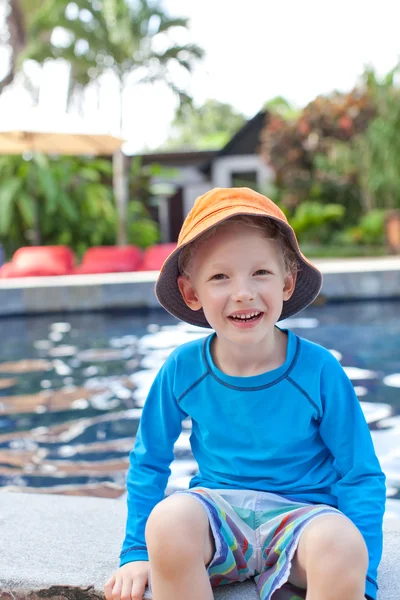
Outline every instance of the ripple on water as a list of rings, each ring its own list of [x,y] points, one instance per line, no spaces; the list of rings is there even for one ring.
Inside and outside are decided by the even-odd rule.
[[[89,349],[78,352],[77,357],[79,361],[86,362],[102,362],[117,361],[127,357],[126,356],[123,351],[110,348],[97,348]]]
[[[193,331],[193,332],[178,328],[174,331],[174,335],[171,335],[171,331],[166,328],[162,328],[161,330],[153,334],[145,335],[139,340],[138,347],[138,351],[144,354],[146,351],[151,350],[170,349],[172,350],[181,345],[192,340],[205,337],[205,331],[197,332]]]
[[[54,347],[50,349],[49,348],[48,354],[50,357],[57,358],[68,357],[76,355],[77,351],[78,351],[76,346],[70,345],[59,345],[61,346]]]
[[[111,338],[109,341],[110,346],[114,348],[123,348],[127,346],[136,346],[139,338],[137,336],[133,335],[126,335],[119,338]]]
[[[53,363],[56,374],[60,376],[64,377],[72,374],[72,369],[62,361],[60,360],[54,360]]]
[[[290,318],[280,321],[279,326],[285,328],[289,329],[296,328],[310,329],[317,328],[320,324],[319,320],[315,318],[305,318],[299,317],[301,318]]]
[[[67,322],[55,322],[50,325],[50,329],[53,331],[56,331],[60,333],[67,333],[71,331],[71,324]]]
[[[394,373],[383,378],[383,383],[388,386],[393,387],[400,388],[400,373]]]
[[[355,392],[358,397],[362,397],[366,396],[369,393],[367,388],[363,386],[354,386],[354,388]]]
[[[53,366],[51,362],[46,360],[40,359],[24,359],[16,361],[0,363],[0,373],[13,373],[20,374],[32,372],[40,372],[52,370]]]
[[[360,402],[360,404],[367,422],[370,423],[376,422],[387,418],[392,415],[393,409],[389,404],[381,403],[374,403]]]
[[[2,390],[15,386],[17,382],[17,380],[13,378],[0,378],[0,390]]]
[[[3,380],[13,378],[12,373],[31,373],[30,377],[19,377],[7,396],[0,396],[3,411],[10,415],[0,438],[0,452],[4,451],[3,464],[10,469],[14,461],[22,466],[13,466],[14,474],[0,480],[15,484],[13,489],[51,493],[94,495],[108,497],[120,497],[123,493],[128,453],[133,445],[141,410],[156,373],[175,347],[186,342],[209,335],[212,330],[162,318],[159,323],[146,324],[146,317],[90,315],[89,321],[75,317],[67,324],[44,321],[45,325],[35,328],[36,339],[23,349],[26,359],[13,361],[16,356],[4,354],[9,363],[0,363]],[[337,307],[327,307],[322,310],[310,309],[304,317],[288,319],[279,324],[290,328],[299,328],[301,335],[327,347],[336,346],[331,351],[338,360],[354,366],[345,368],[360,399],[362,409],[370,426],[377,453],[388,476],[389,495],[394,498],[400,493],[400,458],[396,450],[400,433],[400,416],[395,414],[397,404],[379,403],[375,399],[391,399],[389,387],[398,388],[400,383],[396,345],[390,350],[390,339],[379,329],[379,339],[374,343],[374,329],[369,320],[358,324],[358,311],[348,313],[350,320],[334,317]],[[183,424],[183,431],[175,445],[176,460],[172,464],[170,490],[186,487],[197,467],[190,450],[191,422],[187,419]],[[391,513],[400,503],[394,499],[388,509]],[[337,328],[345,325],[346,336],[340,337]],[[381,357],[382,339],[386,339],[385,352]],[[4,364],[15,371],[4,371]],[[40,381],[48,383],[40,390]],[[390,368],[386,359],[390,355]],[[62,473],[63,482],[58,481]]]
[[[343,357],[341,353],[336,350],[332,349],[329,349],[330,352],[340,363]]]
[[[50,389],[46,389],[35,394],[25,394],[9,396],[1,396],[1,400],[0,412],[11,414],[20,414],[24,413],[28,414],[31,412],[38,414],[50,411],[54,413],[61,412],[72,409],[75,401],[83,399],[91,401],[91,397],[95,395],[96,390],[89,390],[82,387],[71,386],[70,388],[65,387],[57,390]],[[97,392],[103,391],[98,389]]]
[[[343,366],[343,368],[349,379],[354,381],[361,380],[366,380],[377,379],[378,375],[376,372],[366,369],[350,366],[351,367]]]
[[[51,340],[51,342],[60,342],[63,338],[63,333],[62,333],[58,331],[53,331],[49,333],[49,340]]]
[[[47,340],[38,340],[33,343],[33,347],[39,350],[47,351],[51,349],[53,345],[51,341]]]
[[[135,388],[132,393],[132,397],[135,401],[136,405],[142,408],[152,384],[157,374],[158,369],[150,370],[144,370],[138,371],[130,375],[129,379]]]

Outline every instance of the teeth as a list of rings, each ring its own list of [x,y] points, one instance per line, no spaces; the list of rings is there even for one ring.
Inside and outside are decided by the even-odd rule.
[[[241,320],[245,320],[256,316],[259,316],[260,312],[256,311],[245,315],[244,314],[240,315],[234,315],[233,318]]]

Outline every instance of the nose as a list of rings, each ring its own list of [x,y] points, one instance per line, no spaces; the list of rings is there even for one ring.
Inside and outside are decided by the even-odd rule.
[[[254,300],[255,295],[251,285],[248,281],[237,281],[232,292],[232,299],[236,302],[248,302]]]

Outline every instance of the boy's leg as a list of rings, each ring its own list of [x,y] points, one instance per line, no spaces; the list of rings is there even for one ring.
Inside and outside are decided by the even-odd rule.
[[[351,521],[340,515],[322,515],[312,520],[305,528],[301,536],[293,561],[289,582],[300,588],[307,588],[306,600],[364,600],[366,576],[368,565],[368,554],[365,542],[361,534]]]
[[[167,498],[156,506],[149,517],[146,529],[146,538],[149,554],[152,592],[154,600],[175,600],[179,598],[187,600],[212,600],[213,596],[206,565],[211,561],[214,554],[214,544],[206,511],[197,500],[186,495],[177,494]]]

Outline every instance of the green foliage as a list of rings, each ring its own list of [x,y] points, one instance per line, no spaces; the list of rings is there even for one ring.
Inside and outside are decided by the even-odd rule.
[[[370,119],[367,127],[354,135],[345,143],[336,141],[330,145],[329,150],[325,156],[317,156],[315,162],[317,169],[330,181],[346,183],[359,188],[361,212],[365,213],[374,209],[388,209],[400,207],[400,170],[398,166],[398,158],[400,151],[400,88],[395,85],[395,75],[400,73],[400,64],[385,77],[380,82],[372,70],[367,70],[364,75],[364,87],[374,107],[374,116]]]
[[[130,244],[134,244],[144,249],[145,248],[158,242],[159,238],[159,230],[157,224],[149,216],[149,214],[143,203],[136,201],[130,201],[128,209],[128,241]]]
[[[166,168],[156,163],[143,166],[140,157],[135,157],[131,162],[129,173],[129,195],[130,199],[128,210],[127,230],[129,243],[145,248],[158,242],[160,238],[160,234],[158,225],[152,217],[152,209],[158,197],[160,186],[164,187],[169,184],[154,184],[152,180],[157,179],[161,181],[166,181],[177,174],[175,169]]]
[[[163,149],[200,150],[207,149],[218,149],[224,146],[235,133],[242,127],[246,120],[244,115],[235,110],[230,104],[220,102],[216,100],[210,99],[200,106],[196,106],[191,104],[186,104],[177,111],[173,122],[170,137],[163,145]]]
[[[303,241],[324,242],[328,241],[336,224],[341,222],[345,214],[345,210],[343,206],[336,204],[328,204],[324,205],[314,201],[307,201],[300,204],[296,209],[293,216],[290,218],[290,222],[298,237],[299,241]]]
[[[331,243],[322,245],[318,244],[302,244],[302,251],[309,259],[322,258],[340,258],[363,257],[387,256],[387,248],[383,245],[376,245],[372,246],[368,245],[361,245],[348,242],[344,243],[332,242]]]
[[[152,198],[157,195],[159,184],[154,184],[152,180],[166,181],[177,176],[178,172],[177,169],[165,167],[157,163],[153,163],[143,166],[141,157],[137,156],[131,160],[129,172],[129,191],[131,200],[139,200],[148,208]]]
[[[334,242],[349,245],[353,244],[368,245],[368,246],[381,244],[383,247],[385,242],[385,215],[386,211],[381,209],[374,209],[362,217],[357,225],[346,229],[337,233],[334,237]]]
[[[18,247],[32,243],[53,244],[64,244],[70,246],[79,257],[91,246],[116,244],[117,217],[112,187],[112,165],[109,160],[98,158],[92,159],[72,157],[62,157],[51,160],[44,156],[37,155],[28,160],[18,156],[0,156],[0,240],[9,258]],[[129,175],[130,201],[128,205],[128,242],[144,248],[159,241],[159,229],[151,214],[151,204],[154,197],[151,180],[154,175],[165,177],[176,173],[172,170],[167,170],[157,165],[142,166],[140,160],[136,159],[132,163]],[[40,240],[34,238],[35,228],[40,235]]]
[[[276,176],[274,194],[281,204],[286,207],[291,221],[301,237],[307,241],[339,244],[350,249],[356,245],[365,249],[385,246],[384,218],[386,210],[400,207],[400,171],[398,163],[400,152],[400,88],[396,82],[400,72],[400,63],[385,77],[379,80],[370,68],[365,71],[362,84],[349,94],[334,94],[327,98],[319,97],[304,109],[297,118],[282,117],[286,107],[277,100],[277,108],[270,117],[263,135],[262,149],[265,160],[274,168]],[[334,213],[322,223],[315,220],[307,201],[312,201],[326,207],[332,204],[340,205],[345,214],[334,217]],[[306,207],[303,214],[296,214],[301,207]]]
[[[64,157],[51,160],[43,155],[35,155],[28,160],[18,156],[0,156],[0,240],[9,256],[20,246],[32,243],[57,244],[67,244],[80,254],[90,245],[109,244],[115,243],[116,216],[110,180],[112,171],[111,163],[104,159],[88,159],[72,157]]]
[[[400,172],[398,160],[400,153],[400,88],[394,84],[395,77],[400,75],[400,62],[382,81],[378,81],[372,70],[367,71],[365,75],[366,84],[377,107],[377,116],[370,124],[364,135],[353,145],[354,159],[359,169],[359,179],[364,192],[366,207],[370,209],[375,208],[400,208]]]
[[[287,119],[282,116],[281,111],[270,113],[262,138],[262,153],[266,161],[275,171],[277,184],[287,191],[292,197],[297,195],[297,201],[306,199],[315,181],[319,181],[319,173],[314,163],[315,157],[321,154],[327,156],[333,140],[347,141],[358,132],[365,130],[374,113],[374,109],[370,96],[362,90],[355,89],[349,94],[334,93],[327,97],[319,96],[302,110],[296,119]]]
[[[300,116],[300,111],[289,103],[289,101],[282,96],[277,96],[267,101],[264,105],[264,110],[265,110],[278,115],[287,121],[296,119]]]
[[[280,201],[291,212],[299,205],[310,200],[326,205],[339,204],[345,209],[345,222],[356,223],[360,217],[363,206],[361,193],[354,176],[354,168],[352,163],[346,160],[345,155],[349,142],[353,137],[366,129],[376,110],[370,95],[366,90],[356,88],[349,94],[334,93],[327,97],[319,96],[299,113],[289,116],[288,107],[277,98],[275,112],[273,102],[270,115],[262,137],[262,153],[265,160],[275,171],[275,185],[279,190]],[[337,161],[340,157],[344,172],[338,170],[332,162],[333,152]],[[343,149],[343,154],[337,151],[339,147]],[[331,227],[332,233],[336,227]]]

